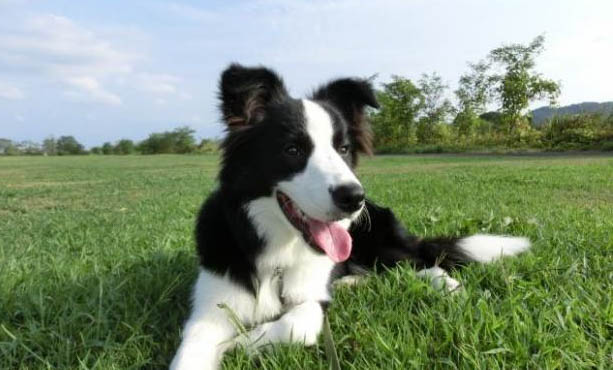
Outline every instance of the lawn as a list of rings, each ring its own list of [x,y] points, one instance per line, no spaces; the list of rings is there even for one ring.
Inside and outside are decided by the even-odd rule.
[[[358,170],[371,199],[393,208],[407,227],[417,235],[464,234],[480,232],[526,235],[534,241],[534,248],[525,255],[489,265],[472,265],[452,275],[463,283],[464,293],[457,295],[441,294],[416,278],[410,268],[400,267],[370,278],[356,287],[339,289],[328,314],[342,369],[472,368],[611,368],[613,352],[613,157],[607,156],[388,156],[365,159]],[[79,157],[0,157],[0,368],[162,368],[167,366],[179,342],[181,326],[188,313],[190,289],[197,270],[192,234],[194,215],[202,200],[214,188],[218,159],[213,156],[87,156]],[[225,356],[225,368],[300,369],[329,367],[322,344],[316,347],[280,346],[254,359],[237,350]]]

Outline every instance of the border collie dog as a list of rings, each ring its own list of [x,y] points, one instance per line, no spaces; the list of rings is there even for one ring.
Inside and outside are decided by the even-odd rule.
[[[275,72],[263,67],[249,68],[233,64],[222,73],[220,84],[220,106],[228,134],[222,144],[222,158],[218,189],[212,193],[201,208],[195,231],[201,269],[193,290],[193,307],[184,329],[182,342],[171,364],[172,369],[216,369],[224,352],[238,344],[252,350],[268,344],[293,342],[314,345],[322,328],[325,309],[331,298],[331,282],[336,279],[382,266],[391,267],[402,261],[410,262],[435,284],[451,291],[459,285],[444,270],[472,261],[488,262],[501,256],[518,254],[530,246],[528,239],[503,236],[477,235],[461,238],[441,238],[423,239],[409,235],[389,209],[378,206],[366,198],[364,189],[353,171],[361,153],[371,154],[371,135],[365,113],[366,106],[378,108],[372,86],[368,81],[355,78],[337,79],[318,88],[307,99],[296,99],[289,96],[281,79]]]

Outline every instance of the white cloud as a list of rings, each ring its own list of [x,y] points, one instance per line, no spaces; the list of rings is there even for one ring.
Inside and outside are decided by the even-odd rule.
[[[159,74],[141,73],[138,77],[140,83],[139,86],[142,90],[155,94],[169,95],[178,93],[178,89],[176,85],[180,80],[177,76],[166,74]]]
[[[81,91],[87,93],[92,100],[112,105],[117,105],[121,104],[121,98],[117,95],[110,92],[101,87],[96,78],[89,76],[81,76],[79,77],[71,77],[66,80],[67,84],[79,89]],[[73,92],[72,97],[79,97],[78,93]]]
[[[25,96],[24,92],[20,89],[16,87],[7,84],[0,81],[0,98],[11,100],[20,100],[25,98]]]
[[[139,56],[117,50],[109,42],[98,37],[91,31],[79,26],[65,17],[53,15],[38,15],[26,18],[21,27],[0,35],[0,65],[17,75],[38,76],[51,82],[70,86],[77,90],[68,92],[67,96],[80,96],[93,101],[115,105],[122,101],[118,95],[109,91],[101,82],[114,75],[126,74],[132,71],[134,61],[138,60]]]
[[[12,75],[24,78],[37,78],[53,85],[55,89],[69,87],[63,94],[72,100],[94,102],[110,105],[119,105],[123,100],[118,91],[133,88],[155,95],[184,94],[178,86],[180,78],[169,74],[140,72],[136,73],[148,59],[144,53],[135,52],[138,48],[131,48],[129,52],[116,46],[120,42],[115,42],[88,28],[82,27],[66,17],[55,15],[37,15],[26,17],[20,25],[0,34],[0,70],[6,71]],[[5,91],[0,84],[0,96],[21,97],[14,89]],[[117,37],[125,41],[129,29],[121,28]],[[142,32],[135,30],[135,39],[142,39]],[[108,30],[103,33],[107,36],[113,32]]]

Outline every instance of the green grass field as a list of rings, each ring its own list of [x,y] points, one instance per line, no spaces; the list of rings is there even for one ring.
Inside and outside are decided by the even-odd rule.
[[[477,264],[452,274],[465,285],[463,295],[449,295],[437,292],[406,268],[398,268],[370,278],[356,287],[339,289],[330,311],[331,326],[342,369],[472,368],[611,368],[613,357],[613,157],[390,156],[364,160],[359,171],[370,198],[391,207],[410,230],[418,235],[463,234],[482,232],[526,235],[534,241],[534,248],[525,255],[486,266]],[[192,234],[194,215],[202,200],[214,188],[218,158],[211,156],[139,156],[117,157],[88,156],[84,157],[60,157],[0,158],[0,368],[162,368],[167,366],[179,342],[181,326],[189,310],[189,294],[197,269]],[[238,350],[225,355],[225,368],[299,369],[328,367],[322,343],[318,347],[281,346],[253,359]]]

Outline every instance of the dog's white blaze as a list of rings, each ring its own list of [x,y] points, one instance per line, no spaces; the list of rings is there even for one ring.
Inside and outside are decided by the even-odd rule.
[[[334,132],[333,125],[330,115],[319,105],[312,101],[304,99],[303,104],[306,127],[307,132],[310,137],[314,147],[303,172],[294,176],[290,181],[279,182],[279,188],[290,196],[307,215],[323,221],[335,218],[337,211],[331,196],[330,190],[340,185],[355,184],[360,184],[355,175],[337,152],[333,145],[333,138]]]
[[[458,243],[459,248],[475,261],[485,263],[493,261],[500,257],[516,255],[530,248],[531,243],[528,238],[520,237],[514,237],[493,235],[477,234],[472,236],[461,239]]]

